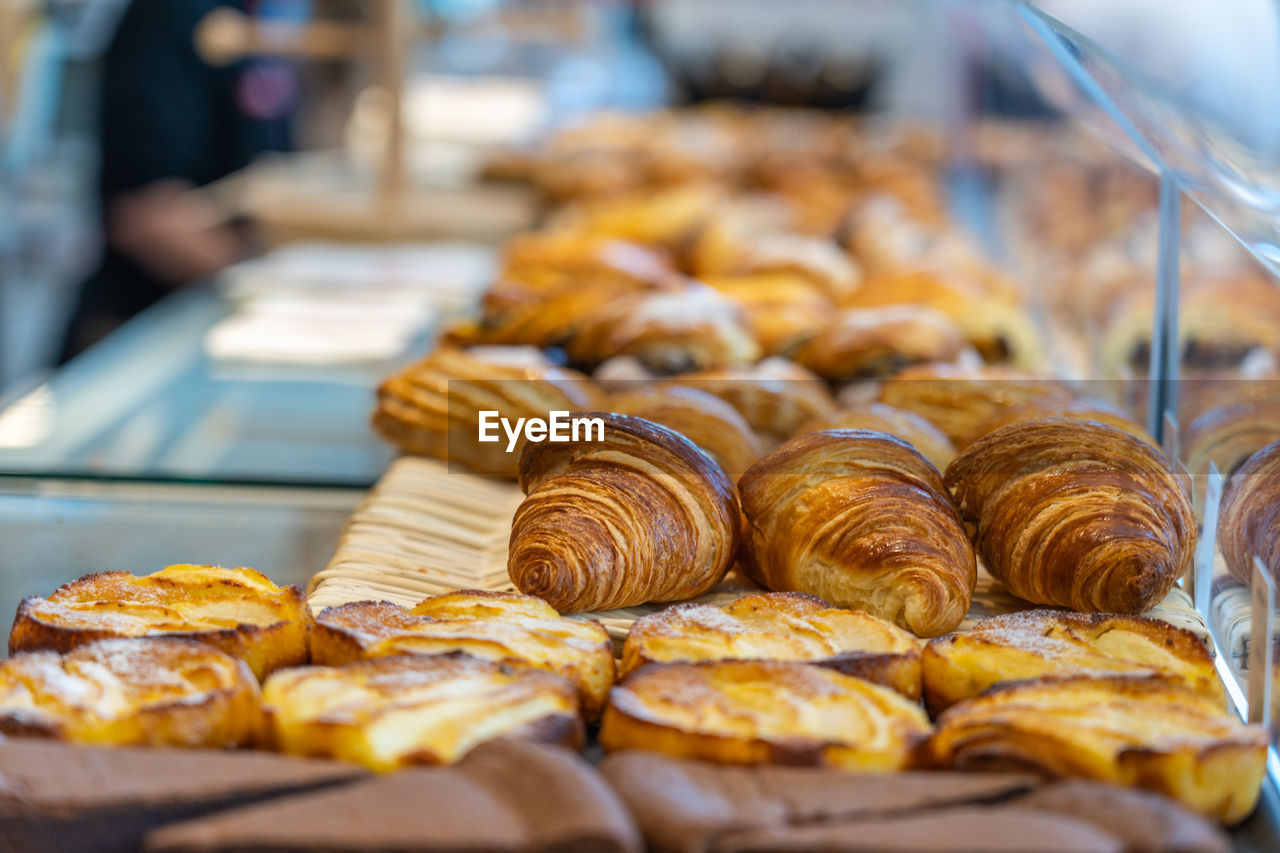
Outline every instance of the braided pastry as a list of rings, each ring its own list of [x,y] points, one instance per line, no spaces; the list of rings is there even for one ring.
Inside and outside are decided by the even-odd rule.
[[[976,545],[987,569],[1015,595],[1033,603],[1063,606],[1082,611],[1142,613],[1164,598],[1177,578],[1189,568],[1194,551],[1195,525],[1189,496],[1163,456],[1151,445],[1122,430],[1098,422],[1065,418],[1048,418],[1018,422],[993,431],[972,444],[946,469],[945,482],[953,490],[963,518],[976,526]]]
[[[523,592],[541,597],[562,613],[620,608],[652,601],[677,601],[709,591],[725,576],[738,548],[740,518],[733,487],[718,465],[684,436],[645,419],[615,414],[589,415],[604,422],[603,441],[528,444],[520,457],[520,483],[527,496],[513,518],[507,568],[513,584]]]
[[[498,411],[503,418],[546,417],[550,411],[570,411],[593,408],[599,395],[588,377],[536,359],[522,364],[507,360],[503,352],[469,352],[448,348],[440,349],[385,381],[378,390],[378,404],[371,423],[378,433],[405,452],[456,461],[479,473],[515,477],[519,454],[507,452],[505,442],[479,443],[479,411]]]
[[[1280,573],[1280,440],[1254,453],[1230,479],[1223,498],[1218,527],[1221,551],[1231,573],[1246,585],[1251,582],[1253,557],[1258,557],[1273,577]]]
[[[842,607],[857,608],[892,621],[922,636],[935,636],[958,626],[968,610],[977,574],[973,549],[937,471],[904,441],[882,433],[853,430],[831,430],[806,434],[790,441],[749,469],[739,483],[747,527],[742,563],[749,576],[769,589],[808,592]]]
[[[821,430],[842,429],[866,430],[886,433],[905,441],[927,459],[941,472],[955,456],[955,450],[947,436],[925,418],[912,412],[897,409],[883,403],[873,402],[868,404],[845,408],[810,422],[801,429],[802,434]]]
[[[764,454],[760,441],[743,418],[731,405],[709,393],[695,388],[675,385],[650,385],[615,393],[608,398],[608,407],[613,412],[641,417],[681,433],[710,455],[734,482],[752,464]]]

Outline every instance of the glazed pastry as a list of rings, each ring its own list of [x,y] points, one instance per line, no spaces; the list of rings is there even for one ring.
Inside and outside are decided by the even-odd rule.
[[[1268,401],[1252,401],[1230,404],[1207,411],[1188,425],[1182,441],[1183,453],[1189,471],[1194,475],[1208,475],[1211,461],[1226,476],[1230,476],[1255,452],[1280,439],[1280,399]]]
[[[843,408],[829,415],[815,419],[801,429],[800,434],[828,429],[852,429],[886,433],[906,441],[941,472],[955,456],[955,450],[947,436],[925,418],[912,412],[897,409],[882,403],[873,402]]]
[[[799,593],[764,593],[747,595],[723,607],[692,603],[676,605],[638,619],[629,630],[622,655],[621,672],[623,676],[646,664],[734,659],[795,661],[813,663],[889,687],[912,699],[920,698],[920,641],[895,625],[860,611],[837,609],[816,597]]]
[[[925,637],[940,635],[960,624],[968,609],[976,580],[975,553],[937,471],[904,441],[882,433],[852,430],[832,430],[806,434],[787,443],[749,469],[738,484],[747,523],[742,562],[747,575],[769,589],[809,592],[839,606],[866,611]]]
[[[972,629],[931,640],[925,648],[923,662],[925,704],[934,715],[957,703],[975,697],[990,687],[1006,682],[1046,676],[1107,673],[1159,674],[1171,677],[1225,708],[1226,696],[1209,651],[1202,640],[1191,632],[1156,619],[1114,614],[1083,614],[1057,610],[1030,610],[982,619]]]
[[[1157,449],[1124,431],[1096,422],[1061,417],[1016,422],[974,441],[947,469],[945,479],[965,520],[976,527],[976,546],[987,570],[1017,596],[1031,602],[1085,611],[1135,614],[1145,612],[1165,597],[1176,580],[1189,569],[1194,552],[1195,523],[1188,493]]]
[[[378,405],[372,419],[375,431],[405,452],[456,462],[478,473],[509,477],[515,477],[519,453],[507,452],[507,441],[479,443],[480,411],[491,410],[512,421],[525,417],[547,418],[551,411],[577,411],[595,407],[599,394],[587,376],[551,365],[539,356],[517,351],[488,348],[471,353],[448,348],[438,350],[384,382],[378,390]]]
[[[615,673],[612,643],[605,628],[596,621],[564,618],[539,598],[508,592],[469,590],[429,597],[410,610],[390,602],[363,601],[327,608],[317,615],[312,640],[312,661],[318,665],[339,666],[359,660],[411,654],[433,655],[459,651],[486,660],[524,664],[552,672],[577,685],[581,706],[588,720],[597,719]]]
[[[745,275],[703,277],[705,283],[741,305],[749,326],[765,354],[771,356],[789,356],[805,341],[819,333],[829,322],[836,306],[804,277],[786,271]]]
[[[280,752],[303,756],[333,758],[359,764],[379,773],[417,764],[452,764],[480,743],[501,737],[516,737],[579,748],[585,736],[573,683],[541,670],[473,658],[464,654],[423,656],[415,655],[360,661],[341,667],[310,666],[276,672],[263,686],[262,699],[267,714],[270,743]]]
[[[1169,796],[1191,810],[1231,825],[1250,815],[1256,802],[1265,770],[1267,738],[1262,727],[1243,725],[1215,702],[1170,679],[1160,677],[1112,675],[1037,679],[996,687],[977,698],[951,708],[938,719],[931,746],[938,765],[961,770],[1033,770],[1055,776],[1078,777],[1147,789]]]
[[[527,496],[517,510],[512,525],[507,567],[513,584],[524,593],[540,596],[559,612],[595,611],[631,606],[652,601],[681,601],[709,591],[725,576],[738,550],[740,517],[733,486],[717,464],[683,435],[644,419],[616,414],[589,414],[603,423],[603,439],[527,445],[520,459],[520,483]]]
[[[974,431],[977,437],[1012,423],[1048,417],[1061,417],[1095,421],[1121,429],[1155,447],[1160,445],[1123,408],[1103,400],[1082,398],[1070,400],[1047,399],[1033,400],[1022,404],[1002,408]]]
[[[844,381],[889,376],[908,366],[922,363],[954,361],[967,349],[968,343],[953,322],[943,314],[929,307],[912,305],[895,305],[868,309],[848,309],[839,314],[830,325],[799,347],[794,356],[796,362],[829,380]]]
[[[811,372],[793,362],[778,358],[770,358],[752,366],[686,374],[669,381],[709,392],[728,402],[740,413],[755,432],[771,445],[784,441],[813,419],[833,413],[837,406],[826,384]]]
[[[760,441],[740,414],[725,401],[697,388],[674,385],[648,385],[633,388],[610,395],[606,404],[611,411],[643,418],[679,432],[709,454],[734,482],[752,464],[764,454]]]
[[[120,570],[93,574],[65,584],[47,598],[32,596],[21,601],[9,638],[9,654],[46,648],[65,653],[83,644],[107,638],[162,637],[199,641],[246,662],[259,680],[276,669],[307,663],[311,615],[301,590],[297,586],[279,587],[254,569],[188,565],[175,565],[141,578]]]
[[[82,645],[65,654],[46,650],[19,653],[0,663],[0,735],[45,738],[89,744],[228,748],[253,744],[260,734],[262,722],[257,682],[245,663],[204,644],[188,640],[160,638],[107,639]]]
[[[907,769],[913,763],[915,750],[928,734],[930,724],[920,708],[893,690],[827,669],[799,663],[728,660],[696,663],[675,663],[641,668],[612,690],[599,737],[605,752],[635,749],[724,764],[781,764],[831,766],[849,770],[888,771]]]
[[[914,412],[926,418],[946,433],[956,447],[961,450],[980,435],[986,424],[1004,410],[1033,402],[1070,401],[1076,396],[1066,385],[1054,379],[1039,379],[1025,372],[993,367],[976,370],[943,366],[922,366],[906,370],[884,383],[880,393],[880,400],[894,407]]]
[[[1231,478],[1223,495],[1218,524],[1219,547],[1231,573],[1244,584],[1251,585],[1254,559],[1258,558],[1273,577],[1280,575],[1280,440],[1254,453]]]

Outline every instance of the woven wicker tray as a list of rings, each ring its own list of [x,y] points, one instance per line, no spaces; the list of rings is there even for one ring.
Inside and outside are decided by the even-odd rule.
[[[347,523],[331,563],[312,578],[307,590],[313,610],[359,600],[386,600],[410,606],[428,596],[458,589],[513,590],[505,569],[511,518],[523,495],[514,483],[450,471],[443,462],[406,456],[394,462]],[[1026,609],[1031,605],[1012,596],[980,567],[972,605],[961,630],[970,627],[976,619]],[[1205,624],[1185,590],[1177,587],[1149,614],[1209,638]],[[576,615],[601,620],[619,647],[634,620],[667,605],[656,604]],[[733,571],[716,590],[696,600],[725,603],[756,587]]]

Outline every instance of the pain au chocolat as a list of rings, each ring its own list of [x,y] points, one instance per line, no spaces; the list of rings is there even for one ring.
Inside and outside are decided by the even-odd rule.
[[[510,592],[466,590],[430,597],[410,609],[388,602],[355,602],[328,608],[317,614],[312,641],[312,659],[318,665],[340,666],[359,660],[401,655],[463,652],[478,658],[527,664],[559,675],[576,684],[584,712],[590,720],[598,717],[614,678],[615,669],[612,644],[605,628],[598,621],[563,618],[540,598]]]
[[[628,633],[622,655],[621,672],[623,676],[646,664],[734,659],[808,662],[890,687],[912,699],[920,698],[920,641],[900,627],[864,612],[834,608],[819,598],[801,593],[763,593],[746,595],[723,607],[696,603],[680,604],[637,619]]]
[[[559,612],[594,611],[631,606],[651,601],[679,601],[707,592],[725,576],[738,549],[740,518],[734,488],[721,468],[704,452],[681,434],[641,418],[615,414],[586,414],[583,418],[600,418],[604,439],[563,443],[528,444],[520,458],[520,483],[527,496],[513,518],[507,565],[512,582],[520,591],[541,597]]]
[[[1224,708],[1227,698],[1208,649],[1197,635],[1159,620],[1120,614],[1083,613],[1041,609],[1006,614],[981,620],[970,630],[933,639],[926,645],[922,659],[925,705],[934,715],[999,683],[1046,676],[1121,673],[1169,675]]]
[[[1098,422],[1068,418],[1046,418],[1013,423],[987,434],[965,449],[947,469],[945,479],[965,520],[976,528],[976,546],[988,571],[1015,595],[1030,602],[1095,612],[1143,613],[1160,601],[1190,566],[1194,551],[1195,525],[1189,494],[1158,450],[1127,432]]]
[[[148,576],[135,576],[121,570],[90,575],[62,586],[47,598],[29,597],[21,602],[9,639],[10,654],[43,648],[67,652],[83,644],[110,637],[163,637],[196,640],[245,661],[259,679],[279,668],[307,663],[311,615],[298,587],[279,587],[254,569],[175,564]]]
[[[768,589],[811,593],[842,607],[864,610],[925,637],[940,635],[960,624],[968,609],[976,580],[974,550],[935,468],[904,441],[882,433],[854,430],[829,430],[800,435],[752,466],[738,483],[747,523],[742,563],[747,574]]]
[[[894,690],[825,668],[792,662],[723,660],[694,663],[655,664],[638,669],[611,691],[599,739],[607,753],[631,748],[726,764],[805,764],[878,771],[901,770],[913,764],[917,748],[930,729],[923,710]]]

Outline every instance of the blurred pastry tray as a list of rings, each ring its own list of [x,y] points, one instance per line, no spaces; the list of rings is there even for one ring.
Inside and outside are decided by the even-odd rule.
[[[387,600],[411,607],[426,597],[458,589],[513,590],[505,567],[511,519],[523,496],[516,483],[458,471],[437,460],[404,456],[394,462],[347,522],[332,561],[308,583],[309,602],[314,610],[360,600]],[[980,618],[1027,609],[1033,606],[1012,596],[980,566],[972,605],[961,631]],[[1187,592],[1177,586],[1148,615],[1192,631],[1208,641],[1209,631]],[[634,620],[670,605],[650,604],[635,607],[574,615],[601,620],[619,648]],[[715,590],[696,600],[724,604],[757,587],[734,570]]]

